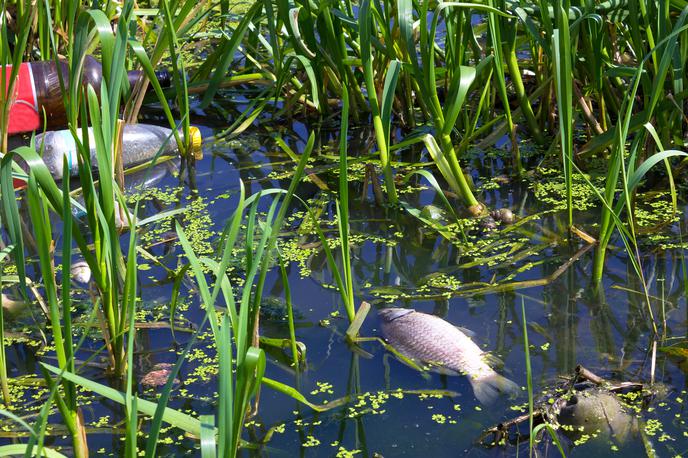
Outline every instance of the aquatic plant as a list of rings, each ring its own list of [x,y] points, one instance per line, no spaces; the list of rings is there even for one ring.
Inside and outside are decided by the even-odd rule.
[[[530,356],[530,346],[528,336],[528,325],[525,308],[525,300],[522,296],[521,301],[521,314],[525,361],[527,391],[528,395],[529,447],[529,456],[532,457],[535,451],[534,446],[539,432],[545,430],[556,445],[562,457],[567,457],[555,429],[546,421],[534,427],[534,400],[532,370]]]

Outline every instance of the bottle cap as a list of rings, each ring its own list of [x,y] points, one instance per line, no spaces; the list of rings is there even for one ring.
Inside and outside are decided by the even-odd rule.
[[[166,70],[159,70],[155,71],[156,78],[160,84],[161,88],[167,88],[171,87],[172,77],[170,73]]]
[[[203,158],[202,143],[202,138],[200,130],[196,127],[192,126],[189,128],[190,144],[190,153],[194,156],[195,160],[200,160]]]

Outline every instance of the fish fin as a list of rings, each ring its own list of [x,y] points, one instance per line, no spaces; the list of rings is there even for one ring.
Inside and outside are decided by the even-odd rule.
[[[456,328],[457,329],[470,338],[472,338],[476,337],[476,333],[473,331],[467,328],[460,326],[455,326]]]
[[[449,367],[448,367],[440,362],[432,361],[420,361],[421,365],[425,370],[443,375],[453,376],[466,375]]]
[[[520,389],[516,383],[496,373],[493,373],[487,376],[479,378],[468,377],[475,395],[481,404],[485,405],[489,405],[493,403],[499,395],[506,394],[513,398],[519,393]]]
[[[483,360],[492,368],[494,369],[498,369],[504,367],[504,362],[502,359],[495,355],[489,352],[484,352],[482,355]]]
[[[378,311],[378,314],[383,317],[384,320],[388,321],[392,321],[403,316],[416,312],[414,309],[394,308],[386,308]]]

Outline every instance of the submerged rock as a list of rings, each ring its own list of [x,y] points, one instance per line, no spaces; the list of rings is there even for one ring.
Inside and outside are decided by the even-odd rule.
[[[491,216],[485,216],[480,222],[480,226],[483,231],[492,231],[497,229],[497,223],[495,219]]]
[[[288,320],[288,309],[286,300],[279,296],[273,295],[270,295],[262,297],[260,307],[260,313],[261,319],[264,319],[268,321],[285,322]],[[294,319],[303,319],[303,314],[298,311],[293,306],[292,311],[294,315]]]
[[[564,449],[576,447],[589,442],[590,447],[586,447],[585,451],[596,456],[600,453],[608,453],[609,449],[618,450],[620,446],[629,445],[640,439],[643,422],[641,413],[649,408],[651,404],[667,396],[670,390],[669,386],[660,383],[646,384],[640,382],[622,381],[612,382],[601,377],[578,365],[571,379],[555,386],[553,390],[542,390],[542,396],[536,403],[532,418],[536,427],[545,423],[551,425]],[[489,447],[510,445],[520,447],[530,441],[528,429],[524,433],[522,425],[527,424],[530,417],[528,413],[502,422],[485,430],[479,440],[482,445]],[[553,439],[541,428],[535,428],[539,430],[535,439],[540,444],[536,450],[539,456],[553,456],[548,453],[553,452],[559,457],[558,446],[554,448]]]
[[[602,388],[592,388],[581,391],[576,391],[554,402],[552,415],[561,427],[562,433],[575,443],[585,437],[613,438],[617,443],[623,443],[638,431],[637,417],[633,416],[617,395]]]
[[[18,314],[27,308],[31,304],[21,299],[15,299],[4,293],[1,293],[1,300],[4,313],[14,316]]]
[[[516,218],[512,211],[507,208],[501,208],[491,212],[491,217],[496,221],[501,222],[505,224],[512,224],[515,222]]]

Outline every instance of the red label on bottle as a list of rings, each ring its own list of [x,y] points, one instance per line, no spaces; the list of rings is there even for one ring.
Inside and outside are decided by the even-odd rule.
[[[14,87],[13,95],[10,100],[9,119],[8,132],[10,135],[23,132],[28,132],[36,130],[41,126],[33,75],[31,69],[30,64],[24,62],[20,67]],[[12,66],[5,66],[6,75],[5,80],[5,93],[7,94]]]
[[[25,188],[27,186],[27,182],[25,180],[17,178],[13,178],[13,186],[15,190],[17,190]]]

